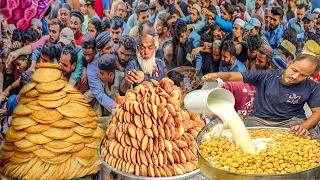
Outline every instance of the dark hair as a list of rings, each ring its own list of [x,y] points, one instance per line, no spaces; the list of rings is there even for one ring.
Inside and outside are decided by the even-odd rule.
[[[122,28],[124,23],[124,21],[122,17],[118,16],[114,16],[112,20],[111,28],[115,30],[115,29]]]
[[[201,41],[206,42],[212,43],[213,41],[213,40],[212,36],[206,33],[202,33],[200,37]]]
[[[282,35],[282,39],[285,40],[287,40],[293,44],[296,44],[296,40],[297,34],[296,30],[292,28],[287,28],[289,29],[286,29]]]
[[[282,52],[286,57],[290,56],[293,61],[294,58],[294,54],[291,54],[288,50],[283,47],[284,46],[279,45],[278,48],[278,49],[282,50]]]
[[[160,14],[158,17],[159,21],[160,19],[163,25],[163,27],[169,27],[168,20],[166,14],[167,13],[162,13],[164,14]]]
[[[51,12],[52,9],[51,6],[48,6],[48,8],[45,13],[44,16],[44,17],[48,16]]]
[[[92,18],[89,22],[88,24],[92,24],[95,28],[97,30],[98,34],[100,33],[102,28],[101,23],[101,21],[100,20],[96,18]]]
[[[216,15],[217,15],[217,11],[215,7],[213,6],[209,6],[208,9],[210,12]]]
[[[168,40],[164,42],[162,46],[162,50],[163,49],[170,45],[174,47],[174,44],[172,40]]]
[[[235,8],[232,4],[225,2],[227,3],[225,3],[222,5],[231,16],[234,12],[235,10]]]
[[[175,35],[180,36],[180,35],[188,30],[187,28],[187,24],[183,21],[177,21],[176,25],[175,26]]]
[[[234,56],[236,53],[236,49],[234,44],[233,41],[227,40],[226,41],[225,40],[223,44],[222,42],[222,46],[221,51],[229,52],[230,54]]]
[[[143,35],[142,34],[144,28],[144,25],[146,25],[152,28],[154,28],[152,23],[148,20],[146,20],[142,21],[141,23],[139,23],[138,27],[138,31],[139,35]]]
[[[51,19],[49,22],[49,25],[59,25],[60,31],[64,28],[64,25],[60,19],[56,18],[55,19]]]
[[[210,27],[211,31],[220,30],[221,30],[221,28],[218,24],[214,23],[210,25]]]
[[[129,50],[134,51],[136,48],[136,41],[132,37],[128,35],[126,35],[122,36],[119,40],[119,47],[122,46],[127,50]]]
[[[140,0],[140,2],[142,2],[148,5],[149,6],[150,4],[150,0]]]
[[[43,46],[41,50],[41,54],[48,56],[50,59],[51,60],[56,58],[56,49],[54,44],[50,42],[47,43]]]
[[[106,30],[107,29],[111,28],[111,24],[109,19],[107,18],[105,18],[101,23],[101,30],[102,32]]]
[[[12,40],[16,41],[20,41],[25,42],[24,35],[23,36],[24,33],[22,29],[19,28],[14,30],[13,29]]]
[[[71,57],[70,62],[71,65],[75,63],[77,63],[77,59],[78,59],[77,53],[74,48],[70,45],[66,45],[63,49],[62,54],[65,55],[69,55],[70,53]]]
[[[175,83],[173,84],[177,86],[180,87],[181,83],[181,81],[182,83],[184,79],[184,75],[178,71],[174,70],[170,71],[167,73],[168,78],[169,78]]]
[[[16,60],[23,61],[27,60],[27,70],[30,66],[31,64],[31,60],[27,57],[29,56],[23,55],[19,55],[21,56],[18,56]]]
[[[260,49],[261,45],[262,45],[262,41],[260,36],[258,35],[254,35],[252,36],[248,36],[247,41],[247,48],[251,51],[252,51]]]
[[[320,43],[319,44],[320,41],[320,35],[316,34],[312,32],[308,32],[307,35],[306,41],[307,40],[313,40],[317,42],[319,45]]]
[[[304,4],[300,4],[295,7],[298,9],[303,9],[304,8],[306,12],[307,10],[307,6]]]
[[[284,10],[278,7],[273,7],[271,10],[271,12],[272,14],[280,16],[281,20],[282,20],[284,12],[282,11]]]
[[[27,40],[31,42],[33,42],[39,39],[40,37],[40,35],[38,31],[32,28],[28,28],[25,32],[24,34],[24,38],[26,42]]]
[[[149,6],[143,4],[138,6],[137,5],[136,11],[135,11],[137,16],[140,16],[138,15],[142,12],[145,12],[149,10]]]
[[[278,2],[278,4],[281,6],[282,10],[284,6],[283,1],[283,0],[274,0]]]
[[[164,6],[166,2],[166,0],[158,0],[158,2],[160,6]]]

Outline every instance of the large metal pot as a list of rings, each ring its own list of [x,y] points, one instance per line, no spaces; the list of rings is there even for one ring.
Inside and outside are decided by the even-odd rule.
[[[211,165],[203,156],[200,152],[198,147],[205,134],[209,133],[209,129],[216,125],[217,123],[213,121],[212,121],[204,127],[203,128],[199,133],[197,137],[197,148],[199,164],[201,174],[205,177],[209,179],[213,179],[234,180],[241,179],[241,180],[245,179],[246,180],[255,180],[259,179],[259,180],[282,179],[320,179],[320,166],[304,171],[299,172],[295,173],[280,174],[272,175],[268,175],[260,174],[262,175],[254,174],[241,174],[235,173],[221,169],[219,169]],[[287,128],[265,127],[251,127],[246,129],[252,129],[250,130],[258,129],[269,129],[282,130],[289,131],[289,129]]]
[[[194,171],[181,175],[176,176],[164,177],[150,177],[138,176],[126,173],[122,171],[116,169],[108,165],[104,160],[101,155],[101,148],[103,144],[103,140],[104,140],[103,138],[100,142],[100,144],[98,150],[98,155],[101,162],[103,171],[107,173],[108,174],[112,172],[113,172],[121,176],[123,179],[128,180],[186,180],[200,174],[200,170],[198,169]]]

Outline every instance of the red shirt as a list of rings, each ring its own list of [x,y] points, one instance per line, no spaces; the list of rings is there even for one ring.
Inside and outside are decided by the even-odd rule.
[[[228,90],[234,95],[235,99],[235,105],[234,107],[237,113],[240,114],[247,116],[253,111],[254,106],[253,106],[256,93],[256,87],[246,83],[240,82],[225,82],[224,86],[222,87]]]
[[[102,19],[103,11],[104,11],[103,2],[102,0],[95,0],[94,7],[95,11],[100,18],[101,19]]]
[[[76,44],[77,45],[81,45],[81,41],[83,36],[85,35],[81,32],[79,38],[75,40]]]

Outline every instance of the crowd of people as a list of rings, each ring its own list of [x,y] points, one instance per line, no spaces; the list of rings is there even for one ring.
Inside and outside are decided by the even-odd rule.
[[[282,126],[288,121],[290,126],[300,134],[312,133],[319,136],[320,104],[319,76],[320,34],[320,8],[313,7],[309,0],[164,0],[137,0],[133,1],[117,0],[108,0],[109,8],[98,14],[95,0],[79,0],[79,8],[61,0],[53,0],[42,19],[31,19],[29,29],[23,30],[15,27],[7,22],[5,14],[0,12],[1,30],[2,39],[1,46],[0,84],[2,112],[6,117],[10,117],[20,98],[19,90],[27,83],[31,81],[30,77],[34,71],[37,63],[56,63],[61,65],[61,71],[65,79],[82,93],[99,116],[110,114],[116,105],[117,96],[122,95],[128,90],[138,85],[138,71],[144,72],[144,81],[159,80],[169,75],[179,87],[184,79],[183,75],[173,69],[177,67],[186,66],[194,67],[196,72],[191,79],[202,78],[203,81],[211,81],[219,77],[225,81],[224,87],[234,94],[236,101],[235,109],[244,116],[253,115],[261,124]],[[307,103],[313,114],[307,117],[303,108]],[[249,123],[255,122],[251,118]]]

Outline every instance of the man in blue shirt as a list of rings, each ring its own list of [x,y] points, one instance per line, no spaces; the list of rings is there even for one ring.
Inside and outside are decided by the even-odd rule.
[[[256,97],[254,103],[254,110],[251,117],[245,117],[244,122],[246,126],[263,126],[284,127],[288,128],[300,135],[311,135],[320,138],[320,131],[319,127],[316,127],[320,119],[320,103],[319,99],[320,93],[319,85],[310,79],[313,74],[319,70],[319,61],[317,57],[311,55],[303,54],[298,56],[294,62],[288,66],[287,70],[276,70],[256,71],[224,73],[213,73],[205,75],[202,79],[204,81],[215,81],[217,77],[221,78],[224,81],[241,81],[256,86]],[[306,102],[312,110],[312,115],[308,118],[306,118],[304,106]]]
[[[195,31],[189,32],[191,31],[187,29],[187,24],[183,21],[182,20],[178,20],[175,27],[175,35],[177,36],[178,40],[178,52],[177,65],[179,66],[186,65],[190,65],[196,68],[196,71],[195,76],[198,76],[201,70],[202,64],[202,58],[200,53],[199,52],[196,54],[194,59],[192,59],[191,54],[193,49],[200,47],[200,35]]]
[[[269,29],[265,31],[265,35],[270,45],[273,49],[277,49],[277,48],[280,43],[281,37],[283,33],[283,31],[281,27],[280,26],[283,16],[284,13],[282,9],[278,7],[273,7],[271,11],[272,16],[271,17],[270,27]]]
[[[222,54],[219,68],[219,72],[245,72],[246,70],[246,69],[245,65],[235,58],[236,50],[234,43],[231,41],[227,40],[223,42],[221,55]]]
[[[155,58],[156,47],[155,44],[155,39],[152,35],[145,34],[140,37],[140,43],[136,50],[137,54],[137,58],[133,60],[130,61],[124,71],[125,76],[120,86],[120,90],[123,94],[124,93],[132,86],[136,86],[143,82],[139,81],[139,77],[137,73],[137,71],[141,71],[144,73],[144,77],[143,81],[150,81],[152,79],[159,81],[163,78],[165,77],[165,73],[166,69],[165,64],[162,60]]]

